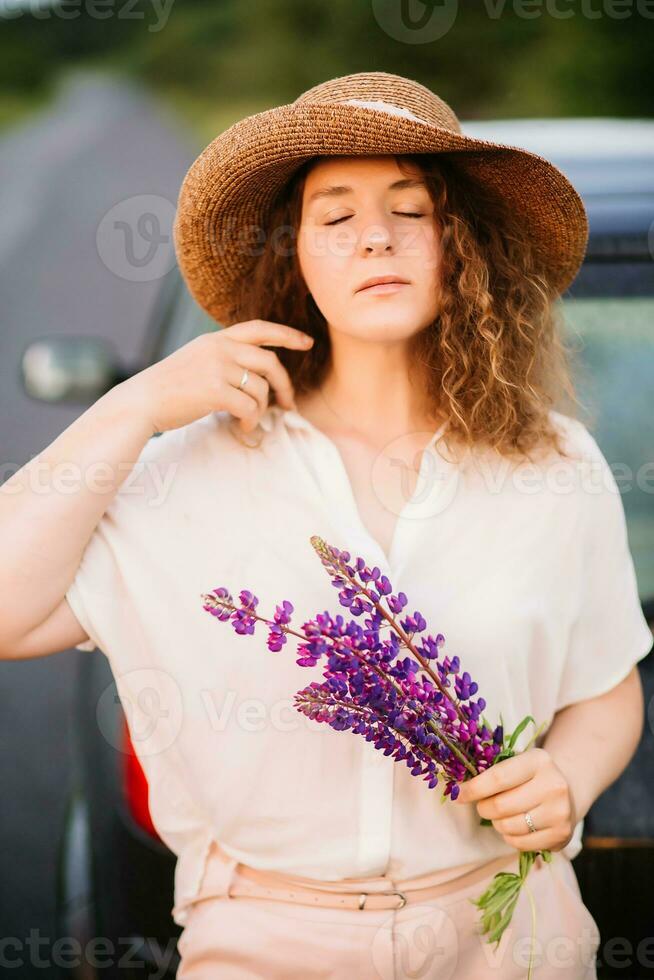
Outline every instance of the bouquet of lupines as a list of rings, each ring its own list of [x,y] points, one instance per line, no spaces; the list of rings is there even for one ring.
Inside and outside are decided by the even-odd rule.
[[[467,671],[461,672],[459,658],[440,655],[444,635],[427,635],[427,623],[420,612],[403,613],[409,601],[403,592],[394,593],[387,577],[358,557],[352,564],[350,553],[331,546],[316,535],[309,540],[339,592],[339,602],[354,618],[349,619],[324,611],[302,625],[300,633],[291,627],[292,602],[284,600],[276,608],[272,621],[255,613],[260,599],[247,589],[240,592],[238,605],[226,587],[221,586],[202,596],[204,609],[221,621],[230,621],[238,634],[253,634],[258,621],[268,626],[267,649],[278,653],[292,635],[299,639],[297,664],[311,668],[321,663],[323,681],[313,681],[295,694],[294,705],[301,713],[338,731],[350,731],[365,738],[386,755],[405,764],[432,789],[444,782],[441,804],[448,797],[456,800],[461,782],[476,775],[501,760],[513,756],[517,738],[533,718],[527,715],[507,739],[502,723],[492,728],[481,713],[487,705],[483,697],[472,699],[479,688]],[[509,923],[523,882],[538,853],[550,862],[551,851],[520,851],[519,874],[500,872],[475,904],[482,910],[482,932],[497,944]],[[492,826],[492,821],[482,818],[479,823]]]

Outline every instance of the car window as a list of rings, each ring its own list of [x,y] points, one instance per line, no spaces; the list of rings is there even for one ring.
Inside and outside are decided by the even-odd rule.
[[[563,311],[568,339],[576,352],[575,359],[578,363],[575,378],[578,397],[591,413],[592,433],[611,467],[622,496],[641,600],[650,600],[654,594],[654,297],[628,297],[567,298],[563,300]]]

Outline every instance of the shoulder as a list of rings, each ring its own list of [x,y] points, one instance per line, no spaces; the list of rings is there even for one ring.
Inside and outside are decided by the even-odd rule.
[[[587,427],[581,420],[552,409],[548,413],[552,426],[561,434],[563,443],[566,451],[576,458],[599,461],[605,458],[595,438]]]
[[[237,447],[238,443],[234,438],[231,431],[232,415],[226,411],[211,413],[186,425],[151,436],[141,452],[139,461],[189,461],[195,457],[213,453],[219,446],[222,451],[228,451]]]
[[[126,505],[131,510],[156,509],[164,501],[172,507],[176,501],[185,502],[190,498],[197,499],[201,491],[211,486],[214,497],[226,492],[233,483],[239,483],[239,465],[241,448],[231,432],[232,415],[226,411],[212,413],[183,426],[154,435],[147,441],[111,503],[109,511],[115,515]],[[230,479],[224,479],[228,472]]]
[[[592,485],[596,488],[594,492],[599,493],[602,488],[614,494],[619,491],[613,471],[595,436],[581,420],[550,409],[549,415],[552,423],[561,434],[563,447],[568,455],[566,459],[558,458],[562,466],[568,468],[575,473],[582,488],[588,490]]]
[[[618,480],[622,481],[621,475],[617,477],[595,437],[584,423],[577,419],[555,412],[551,412],[553,422],[563,431],[566,448],[574,458],[565,464],[572,467],[574,488],[586,523],[595,535],[601,527],[603,534],[610,534],[611,528],[622,541],[626,533],[626,522],[622,492]]]

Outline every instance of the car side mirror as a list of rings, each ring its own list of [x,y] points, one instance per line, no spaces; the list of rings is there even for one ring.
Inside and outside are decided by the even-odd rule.
[[[48,336],[28,343],[21,358],[22,387],[30,397],[52,403],[79,402],[94,402],[116,384],[130,376],[119,365],[115,350],[109,342],[101,338],[85,336]]]

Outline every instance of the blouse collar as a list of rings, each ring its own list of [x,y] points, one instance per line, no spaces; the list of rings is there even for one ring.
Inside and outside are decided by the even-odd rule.
[[[311,432],[315,431],[315,427],[305,417],[301,415],[295,410],[285,409],[278,405],[271,405],[259,420],[259,424],[265,431],[269,432],[273,429],[275,422],[275,416],[279,417],[288,427],[293,428],[303,429]]]

